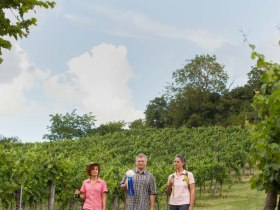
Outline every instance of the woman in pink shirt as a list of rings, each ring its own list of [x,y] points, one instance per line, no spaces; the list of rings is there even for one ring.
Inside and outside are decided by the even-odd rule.
[[[180,155],[176,155],[175,159],[174,164],[176,170],[175,173],[169,175],[168,180],[168,184],[169,192],[171,192],[170,196],[169,205],[169,210],[193,210],[194,208],[195,194],[195,184],[194,177],[192,173],[185,170],[186,168],[186,160],[184,156]]]
[[[105,181],[99,178],[100,168],[100,164],[96,163],[93,163],[87,166],[87,172],[89,176],[89,178],[83,181],[81,189],[75,191],[75,194],[79,194],[80,198],[84,201],[83,210],[106,210],[106,193],[108,192],[107,188],[106,183]]]

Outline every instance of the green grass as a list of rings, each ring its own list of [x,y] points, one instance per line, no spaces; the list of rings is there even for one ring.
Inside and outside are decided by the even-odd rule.
[[[233,185],[230,189],[226,188],[223,190],[222,195],[214,197],[206,194],[202,194],[202,196],[197,195],[196,204],[196,209],[201,210],[238,210],[260,210],[264,208],[265,198],[265,193],[254,190],[251,189],[248,181],[242,181]]]
[[[199,194],[199,188],[196,189],[196,193],[195,210],[261,210],[264,208],[265,200],[265,196],[266,196],[264,191],[259,192],[251,189],[249,181],[249,177],[243,177],[241,181],[234,183],[229,189],[229,186],[223,186],[222,194],[213,196],[209,193],[209,189],[207,193],[207,189],[203,191],[201,197]],[[166,202],[163,197],[160,200],[160,210],[166,210]]]

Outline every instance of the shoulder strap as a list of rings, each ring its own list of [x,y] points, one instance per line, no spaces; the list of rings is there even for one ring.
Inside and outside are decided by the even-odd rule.
[[[190,185],[190,183],[188,175],[188,171],[186,171],[185,178],[187,184]]]
[[[190,181],[188,175],[188,171],[186,171],[185,178],[186,182],[188,186],[189,192],[190,190]]]

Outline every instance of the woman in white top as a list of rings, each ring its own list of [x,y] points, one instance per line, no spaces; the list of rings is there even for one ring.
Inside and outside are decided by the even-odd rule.
[[[195,183],[194,178],[192,173],[185,170],[186,168],[186,159],[184,156],[180,155],[176,155],[175,159],[174,164],[176,170],[175,173],[169,175],[168,180],[168,187],[170,194],[169,206],[169,210],[193,210],[194,208],[195,194]]]

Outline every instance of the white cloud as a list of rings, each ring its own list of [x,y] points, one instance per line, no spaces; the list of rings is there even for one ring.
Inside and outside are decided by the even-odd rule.
[[[104,43],[95,47],[89,52],[87,52],[69,61],[69,73],[73,76],[75,84],[79,87],[79,89],[84,96],[81,101],[86,110],[92,112],[96,117],[98,122],[104,122],[122,120],[127,121],[131,121],[138,118],[143,117],[143,112],[139,110],[134,110],[132,102],[132,94],[127,84],[128,80],[132,78],[133,74],[132,69],[127,60],[127,52],[125,46],[116,46]]]
[[[0,70],[1,74],[7,80],[3,81],[0,81],[0,92],[1,98],[0,115],[20,115],[30,113],[35,114],[36,111],[40,112],[44,109],[35,101],[37,100],[27,99],[26,95],[26,91],[30,91],[31,89],[35,88],[48,76],[48,72],[44,72],[35,66],[29,63],[26,55],[22,49],[15,43],[13,43],[13,47],[11,51],[5,52],[3,65],[1,63]],[[10,63],[11,59],[15,59],[13,63]]]
[[[93,21],[89,19],[75,15],[71,14],[66,14],[65,13],[64,18],[72,22],[79,24],[88,25],[92,23]]]
[[[24,58],[21,58],[20,54],[16,48],[18,48],[19,47],[16,46],[12,47],[11,51],[10,51],[6,49],[3,50],[3,56],[2,56],[4,59],[3,63],[0,64],[0,83],[8,83],[12,81],[20,72],[21,70],[19,65],[20,63]]]
[[[104,43],[95,47],[90,51],[70,60],[69,63],[69,69],[63,73],[50,75],[49,71],[44,71],[29,62],[28,58],[23,50],[15,43],[11,52],[5,56],[5,60],[9,61],[15,59],[12,65],[11,62],[4,62],[0,69],[1,75],[7,79],[4,81],[0,81],[0,90],[1,98],[0,115],[19,115],[38,114],[44,115],[58,112],[63,113],[71,111],[76,108],[80,111],[92,112],[100,123],[104,122],[120,120],[131,121],[138,118],[143,117],[143,111],[135,110],[132,103],[132,94],[127,84],[128,80],[133,77],[133,71],[127,60],[127,52],[125,46],[116,46]]]
[[[223,44],[228,43],[229,43],[229,40],[227,40],[210,31],[208,31],[204,29],[194,29],[188,33],[187,40],[192,41],[202,48],[207,50],[212,51],[218,48],[222,47]]]
[[[247,82],[248,76],[247,78],[247,74],[251,69],[251,65],[252,67],[254,62],[253,62],[250,57],[250,51],[248,47],[244,44],[242,45],[235,45],[227,43],[225,43],[218,49],[214,52],[216,54],[218,62],[225,66],[224,70],[228,72],[229,78],[229,85],[232,85],[231,88],[238,86],[242,86]]]
[[[112,34],[120,36],[129,37],[137,37],[143,39],[143,38],[160,37],[181,40],[185,42],[189,42],[197,44],[201,48],[212,51],[214,49],[221,47],[224,42],[229,42],[229,40],[217,35],[217,33],[202,28],[182,29],[168,24],[164,24],[160,22],[153,20],[148,17],[144,15],[130,12],[119,11],[104,7],[96,5],[91,5],[92,10],[105,16],[113,20],[118,22],[118,24],[114,24],[118,27],[111,27],[111,25],[109,29]]]
[[[73,101],[80,101],[81,95],[74,87],[76,86],[71,83],[71,78],[65,73],[51,75],[49,71],[43,70],[30,63],[29,59],[24,51],[17,43],[13,42],[13,46],[11,51],[5,51],[4,56],[4,61],[0,66],[0,74],[1,78],[0,83],[0,90],[1,98],[0,115],[5,116],[46,116],[49,114],[56,112],[66,112],[65,109],[68,108],[68,104],[74,104],[72,107],[76,105]]]
[[[128,80],[133,77],[133,71],[127,60],[127,49],[123,46],[116,46],[104,43],[97,46],[88,52],[70,60],[68,64],[69,68],[66,72],[52,75],[47,71],[42,70],[30,63],[26,54],[15,42],[11,52],[5,56],[5,60],[11,60],[10,55],[16,62],[12,65],[10,62],[4,63],[0,66],[0,73],[10,79],[6,81],[0,81],[0,93],[1,97],[0,116],[4,117],[11,120],[28,122],[29,125],[36,125],[36,132],[43,134],[48,123],[46,119],[49,114],[71,112],[75,107],[79,113],[84,112],[92,112],[96,117],[98,124],[113,121],[123,120],[129,122],[139,118],[143,118],[143,111],[134,109],[132,102],[132,94],[127,84]],[[13,135],[21,137],[26,136],[32,136],[32,128],[23,130],[9,127],[2,127],[1,132],[5,135]],[[18,132],[13,132],[13,129],[18,130]],[[5,124],[3,120],[0,124]]]
[[[53,75],[44,81],[43,86],[44,91],[44,95],[52,101],[54,102],[52,103],[58,105],[58,107],[62,107],[61,110],[55,110],[58,111],[62,111],[64,106],[65,109],[69,104],[70,104],[78,106],[83,96],[72,81],[73,79],[66,73],[60,73],[62,74],[57,74]]]

